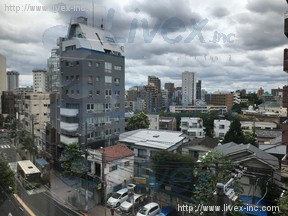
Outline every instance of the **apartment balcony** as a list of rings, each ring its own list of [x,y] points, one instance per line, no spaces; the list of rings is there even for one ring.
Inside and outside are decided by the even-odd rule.
[[[70,117],[74,117],[78,115],[79,114],[79,110],[77,109],[71,109],[65,108],[61,108],[60,111],[60,115],[63,116]]]
[[[77,137],[68,137],[64,135],[60,135],[60,142],[64,144],[69,145],[72,143],[79,143],[79,138]]]
[[[77,123],[72,123],[62,122],[61,120],[60,124],[60,128],[63,130],[70,132],[74,132],[75,130],[75,133],[78,129],[79,128],[79,124]]]

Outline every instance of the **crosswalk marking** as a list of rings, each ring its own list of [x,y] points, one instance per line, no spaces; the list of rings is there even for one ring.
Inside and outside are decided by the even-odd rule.
[[[11,148],[11,146],[9,145],[1,145],[1,148],[3,149],[6,148],[4,149]]]

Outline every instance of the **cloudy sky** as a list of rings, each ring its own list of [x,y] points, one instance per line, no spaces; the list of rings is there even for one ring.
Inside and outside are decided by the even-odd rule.
[[[202,87],[209,92],[220,90],[231,91],[245,88],[253,92],[261,87],[268,91],[272,88],[277,88],[287,84],[288,76],[282,71],[283,57],[283,50],[288,42],[283,33],[284,19],[284,14],[288,6],[285,0],[272,1],[268,0],[211,0],[207,1],[199,0],[161,0],[157,1],[139,0],[127,0],[123,1],[109,0],[94,0],[94,25],[99,27],[103,21],[105,29],[111,31],[119,42],[125,47],[126,65],[126,87],[147,84],[147,75],[159,76],[163,86],[165,82],[174,82],[177,86],[181,86],[181,73],[186,70],[197,72],[197,79],[202,79]],[[18,0],[12,1],[2,0],[0,4],[0,53],[6,56],[8,70],[16,70],[20,72],[20,86],[32,85],[32,68],[45,68],[51,49],[55,47],[57,38],[66,35],[69,22],[71,18],[83,15],[88,17],[88,21],[92,26],[92,0],[85,1],[67,0],[36,0],[26,1]]]

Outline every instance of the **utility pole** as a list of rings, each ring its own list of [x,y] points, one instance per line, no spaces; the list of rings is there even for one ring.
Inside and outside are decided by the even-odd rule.
[[[102,176],[103,190],[103,197],[104,201],[105,215],[106,216],[106,180],[105,171],[106,161],[105,152],[105,148],[101,147],[102,151],[103,149],[102,156],[102,167],[101,172],[102,170],[102,174],[101,178]]]
[[[88,155],[88,150],[87,146],[88,142],[87,144],[88,139],[87,141],[88,136],[87,121],[85,123],[85,130],[84,143],[85,159],[85,163],[87,163],[88,159],[87,161]],[[87,174],[88,170],[84,170],[86,171],[85,176],[86,183],[85,198],[85,211],[88,212],[88,180],[87,176],[88,178]],[[86,168],[88,168],[87,166]],[[88,164],[87,165],[88,167]]]
[[[32,137],[32,146],[33,152],[32,150],[33,156],[32,154],[33,160],[32,158],[33,162],[34,163],[35,163],[34,152],[35,145],[34,138],[34,116],[32,113],[31,118],[31,123]]]

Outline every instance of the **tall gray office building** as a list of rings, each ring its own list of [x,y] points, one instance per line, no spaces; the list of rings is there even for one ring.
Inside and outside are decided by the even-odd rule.
[[[16,71],[8,71],[7,74],[7,79],[8,89],[6,90],[11,91],[12,91],[18,88],[19,86],[19,73]]]
[[[119,134],[124,132],[124,118],[125,106],[124,102],[125,88],[125,60],[123,48],[118,45],[115,41],[113,35],[99,28],[92,27],[87,25],[87,18],[83,17],[78,17],[77,19],[73,19],[70,24],[67,37],[58,39],[60,60],[61,82],[61,90],[59,95],[53,94],[51,102],[51,125],[56,130],[57,136],[57,147],[56,151],[59,157],[59,151],[63,150],[66,146],[74,142],[78,142],[82,145],[82,149],[87,147],[94,148],[98,148],[102,146],[113,145],[118,139]],[[48,145],[48,150],[54,148]]]

